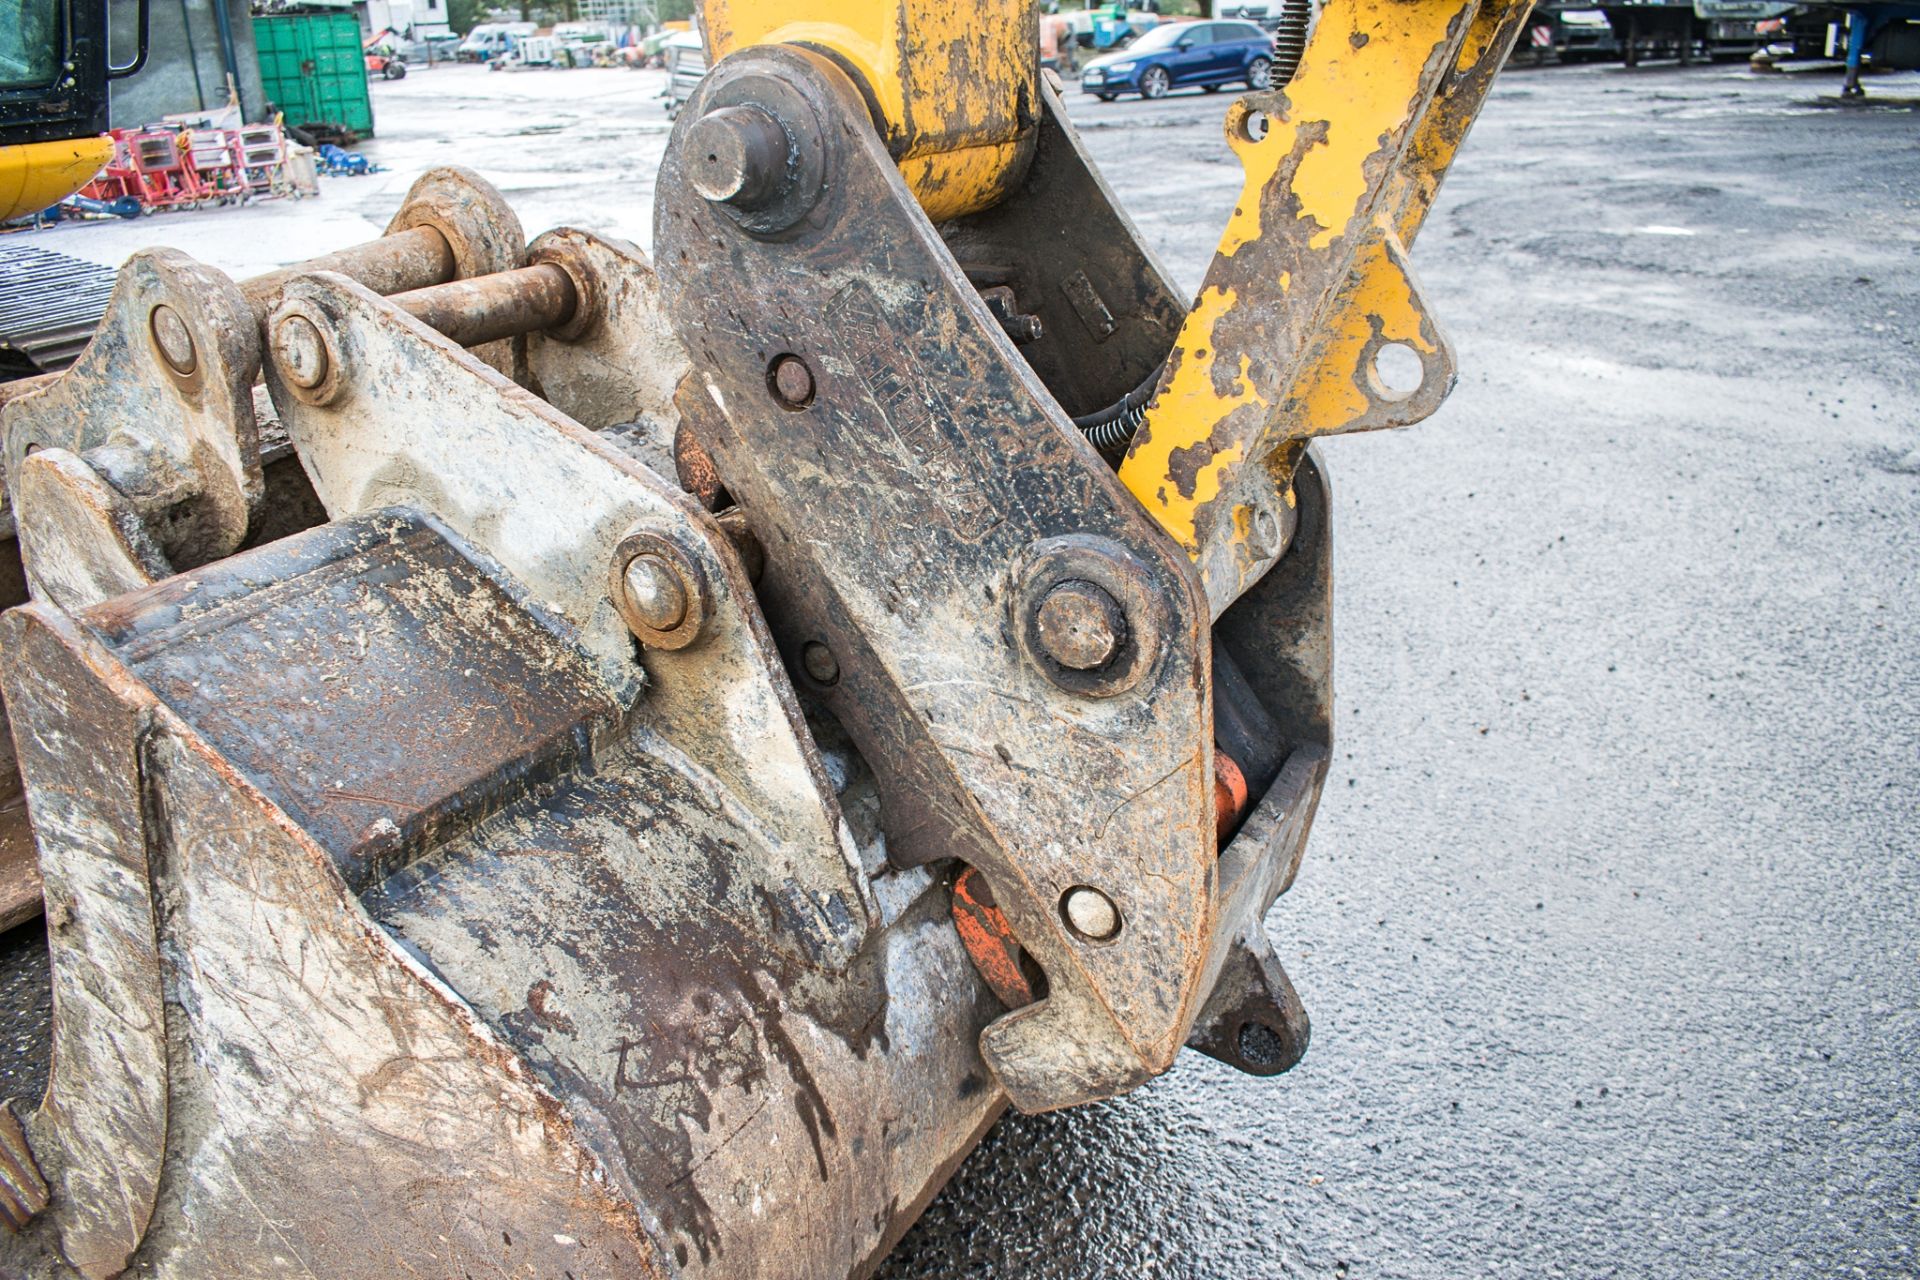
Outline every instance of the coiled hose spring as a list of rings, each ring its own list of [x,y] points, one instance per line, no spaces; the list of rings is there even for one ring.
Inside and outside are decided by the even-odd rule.
[[[1139,427],[1165,368],[1163,361],[1148,377],[1119,400],[1103,408],[1073,419],[1074,424],[1108,463],[1118,467]]]

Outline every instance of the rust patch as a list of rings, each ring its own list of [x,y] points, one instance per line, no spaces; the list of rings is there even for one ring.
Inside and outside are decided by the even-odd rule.
[[[578,1030],[572,1019],[562,1010],[549,1007],[549,1001],[555,992],[552,983],[544,978],[536,981],[528,990],[526,1000],[528,1010],[538,1022],[557,1031],[572,1033]],[[621,1067],[625,1067],[623,1057]]]
[[[1210,463],[1215,455],[1215,448],[1211,439],[1205,439],[1191,446],[1172,450],[1169,455],[1168,476],[1173,482],[1177,491],[1184,497],[1190,499],[1194,497],[1199,473]]]

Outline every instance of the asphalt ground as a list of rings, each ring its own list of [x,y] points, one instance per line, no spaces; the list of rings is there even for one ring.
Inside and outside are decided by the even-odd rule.
[[[1414,253],[1428,299],[1457,344],[1461,381],[1445,409],[1419,428],[1325,444],[1336,495],[1338,755],[1300,880],[1267,922],[1314,1019],[1313,1048],[1290,1075],[1255,1081],[1196,1055],[1126,1100],[998,1125],[884,1267],[887,1277],[1913,1276],[1920,1242],[1920,804],[1920,113],[1832,107],[1833,76],[1756,77],[1740,67],[1512,70],[1499,83]],[[1188,94],[1157,103],[1072,101],[1076,121],[1142,233],[1183,288],[1198,285],[1240,180],[1217,124],[1226,99]],[[46,991],[42,940],[33,925],[0,942],[0,1091],[31,1097],[44,1077]],[[1911,76],[1869,80],[1876,97],[1920,96]]]
[[[1428,299],[1457,345],[1461,381],[1444,409],[1420,427],[1324,444],[1335,495],[1338,758],[1298,883],[1267,921],[1315,1024],[1307,1059],[1286,1077],[1257,1081],[1190,1052],[1167,1077],[1114,1104],[1000,1123],[889,1262],[888,1277],[1628,1277],[1913,1276],[1920,1268],[1920,547],[1920,113],[1818,106],[1838,79],[1721,68],[1511,70],[1498,83],[1413,253]],[[1218,128],[1222,100],[1194,95],[1159,102],[1073,103],[1084,137],[1143,232],[1183,287],[1197,287],[1240,178]],[[1870,94],[1915,96],[1905,77],[1868,80]]]

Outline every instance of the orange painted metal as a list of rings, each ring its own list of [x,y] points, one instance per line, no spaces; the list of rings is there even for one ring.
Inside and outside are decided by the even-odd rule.
[[[996,903],[989,885],[976,868],[969,867],[960,874],[953,887],[952,914],[960,937],[977,970],[999,999],[1011,1009],[1032,1003],[1036,996],[1020,964],[1021,949],[1005,916]]]
[[[1215,755],[1215,793],[1217,837],[1220,845],[1224,848],[1244,815],[1249,803],[1249,787],[1243,772],[1232,758],[1216,746]]]

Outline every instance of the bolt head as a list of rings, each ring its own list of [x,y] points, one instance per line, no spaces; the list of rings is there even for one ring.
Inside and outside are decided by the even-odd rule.
[[[1076,580],[1056,585],[1041,602],[1034,617],[1038,638],[1047,655],[1064,667],[1083,672],[1104,666],[1118,651],[1126,634],[1124,612],[1109,593],[1092,582]]]
[[[791,143],[783,124],[763,107],[749,104],[719,107],[691,125],[684,144],[689,182],[704,199],[745,209],[759,208],[773,201],[787,183]]]
[[[1062,900],[1061,908],[1063,917],[1074,933],[1088,941],[1106,941],[1117,935],[1121,924],[1119,911],[1112,901],[1101,891],[1087,886],[1078,886],[1067,891]]]
[[[633,615],[648,627],[658,631],[672,631],[684,621],[688,610],[687,592],[676,570],[661,555],[643,554],[634,558],[624,571],[622,581],[627,603]]]
[[[837,660],[826,645],[818,641],[809,641],[803,646],[801,656],[803,668],[810,679],[823,686],[833,686],[840,677],[840,670]]]
[[[192,373],[197,365],[197,355],[191,334],[184,321],[173,307],[162,304],[154,308],[150,317],[150,326],[156,347],[165,363],[176,373],[184,376]]]
[[[1278,519],[1270,509],[1261,508],[1256,511],[1254,519],[1255,529],[1261,548],[1268,553],[1278,549],[1280,539]]]
[[[769,384],[776,398],[786,408],[795,410],[802,409],[812,402],[815,392],[814,378],[808,365],[798,356],[788,354],[777,357],[769,371]]]
[[[294,386],[308,390],[320,387],[326,380],[330,370],[330,357],[324,338],[315,324],[304,315],[292,315],[283,319],[275,329],[273,343],[274,354],[283,375]]]
[[[673,535],[638,524],[619,540],[608,563],[608,597],[636,639],[651,650],[679,651],[699,642],[711,610],[711,596],[700,555],[681,545]]]

